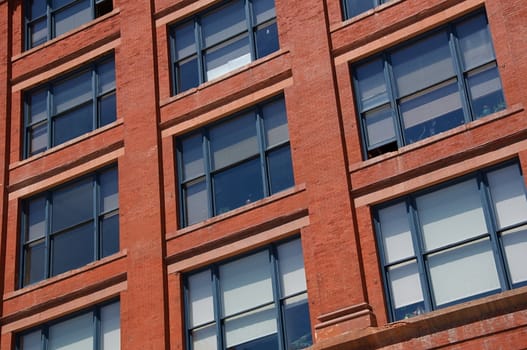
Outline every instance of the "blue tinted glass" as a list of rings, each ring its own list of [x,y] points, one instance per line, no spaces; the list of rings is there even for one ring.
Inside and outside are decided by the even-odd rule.
[[[260,24],[273,18],[276,16],[275,11],[275,7],[274,0],[252,0],[253,11],[254,15],[254,23]]]
[[[196,223],[205,219],[208,217],[208,201],[207,197],[206,184],[204,180],[200,182],[186,186],[184,190],[184,194],[186,214],[186,224],[188,225]]]
[[[194,57],[189,60],[184,62],[180,62],[176,67],[177,75],[177,92],[182,92],[197,86],[199,85],[198,59]]]
[[[264,350],[279,349],[278,342],[278,337],[276,333],[267,336],[250,341],[242,344],[238,344],[226,349],[229,350]]]
[[[370,62],[370,61],[357,67],[355,71],[358,87],[358,92],[361,102],[361,110],[366,110],[387,102],[388,100],[387,86],[384,75],[383,60],[379,58]]]
[[[244,31],[247,31],[247,27],[244,8],[243,1],[238,0],[230,2],[230,3],[218,9],[204,15],[201,20],[203,39],[205,46],[209,47],[234,36]]]
[[[85,265],[94,260],[93,251],[94,253],[94,245],[93,222],[90,222],[86,224],[69,231],[56,235],[52,237],[52,251],[51,256],[52,260],[51,264],[52,268],[52,275],[56,275]]]
[[[30,1],[29,2],[29,20],[34,19],[45,14],[47,9],[46,0],[32,0]]]
[[[29,29],[30,41],[30,47],[34,47],[43,43],[47,41],[48,30],[47,25],[47,20],[45,16],[43,19],[36,21],[30,25]]]
[[[25,242],[33,241],[38,238],[44,237],[46,230],[45,218],[46,198],[45,196],[41,196],[30,200],[27,205],[27,212],[26,214],[28,218],[27,223]]]
[[[275,193],[291,187],[294,185],[293,173],[290,149],[288,145],[287,147],[283,147],[268,153],[268,162],[270,186],[270,192]]]
[[[347,19],[355,16],[368,10],[373,8],[375,5],[375,0],[346,0],[345,3]]]
[[[86,104],[86,105],[66,113],[58,117],[53,120],[53,145],[57,145],[63,143],[76,137],[85,134],[93,129],[93,111],[92,104]]]
[[[179,26],[175,30],[175,46],[176,60],[180,60],[185,58],[196,53],[194,22],[189,22]]]
[[[53,9],[57,9],[75,1],[76,0],[52,0],[51,4]]]
[[[237,37],[235,40],[226,42],[211,49],[206,52],[205,58],[206,81],[211,80],[223,75],[233,70],[243,66],[251,62],[250,44],[248,35],[245,34],[241,37]]]
[[[60,189],[53,192],[52,203],[52,232],[56,232],[60,230],[83,222],[93,218],[93,183],[91,179],[87,179],[82,181],[76,182],[66,187]]]
[[[202,137],[201,133],[198,133],[187,137],[180,142],[180,147],[181,151],[183,176],[182,180],[188,180],[204,174],[203,148],[203,144]]]
[[[48,140],[47,133],[47,124],[46,123],[37,125],[30,128],[29,135],[28,134],[29,140],[29,145],[28,153],[30,156],[44,151],[47,149]]]
[[[470,73],[467,78],[467,82],[469,86],[470,94],[474,113],[476,118],[479,118],[492,113],[505,109],[505,103],[500,79],[498,70],[495,65],[491,65],[479,70]]]
[[[412,304],[404,306],[394,310],[395,316],[395,320],[407,319],[424,313],[425,311],[424,301],[423,301]]]
[[[45,263],[45,255],[44,242],[42,241],[26,248],[25,253],[24,270],[25,268],[24,279],[24,285],[26,285],[34,283],[44,279],[46,277],[44,276],[45,270],[44,271]]]
[[[99,127],[106,125],[116,120],[116,93],[112,93],[99,98],[99,113],[100,123]]]
[[[290,350],[304,349],[312,345],[312,340],[310,318],[307,299],[290,302],[286,301],[284,307],[285,327],[286,331],[287,349]]]
[[[43,120],[47,118],[47,90],[41,90],[34,92],[30,95],[28,103],[29,111],[29,123],[37,122]]]
[[[112,59],[101,63],[97,66],[98,78],[98,86],[99,84],[98,92],[103,93],[115,89],[115,67],[114,60]]]
[[[263,198],[263,188],[259,158],[244,163],[214,175],[213,180],[214,187],[215,213],[220,214]]]
[[[54,36],[58,36],[80,26],[81,25],[93,19],[93,16],[90,3],[90,0],[85,0],[78,2],[74,5],[67,7],[60,11],[55,13],[54,17],[55,31]]]
[[[120,215],[116,214],[103,218],[100,223],[101,241],[101,258],[108,256],[115,253],[119,251],[119,216]]]
[[[277,26],[276,21],[264,27],[257,29],[255,34],[256,40],[256,46],[257,58],[260,58],[278,50],[279,48]]]
[[[53,88],[53,93],[54,113],[58,114],[91,99],[92,97],[92,71],[86,71],[56,83]]]
[[[100,192],[99,204],[100,208],[100,212],[106,212],[114,210],[119,207],[118,184],[118,179],[117,168],[115,167],[101,173],[99,176]]]
[[[487,22],[484,15],[480,15],[469,19],[456,26],[456,31],[458,35],[465,70],[471,69],[478,66],[494,60],[494,53],[491,38],[487,26]]]

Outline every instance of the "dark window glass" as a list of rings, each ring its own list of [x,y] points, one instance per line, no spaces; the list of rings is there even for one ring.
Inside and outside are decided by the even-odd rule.
[[[362,126],[364,154],[369,158],[418,141],[505,108],[503,92],[486,18],[483,12],[453,23],[445,29],[428,34],[416,41],[387,51],[378,56],[352,66],[354,79],[356,102]]]
[[[261,104],[250,110],[204,128],[197,132],[182,136],[177,142],[180,191],[181,225],[186,226],[239,207],[288,188],[294,185],[285,105],[282,97]]]
[[[102,217],[100,222],[101,238],[101,257],[105,257],[119,251],[119,216],[116,214]]]
[[[51,242],[52,268],[51,275],[56,275],[85,265],[94,260],[94,245],[93,222],[88,223],[67,231],[54,235]]]
[[[390,0],[343,0],[343,7],[344,15],[345,19],[348,19],[358,15],[384,3]]]

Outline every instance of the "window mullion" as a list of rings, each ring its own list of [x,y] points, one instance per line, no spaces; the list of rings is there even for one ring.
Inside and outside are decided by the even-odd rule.
[[[53,146],[52,137],[53,129],[52,124],[53,102],[53,93],[52,86],[48,84],[47,92],[46,105],[47,133],[47,149],[49,149]]]
[[[271,275],[273,295],[274,302],[275,314],[277,325],[278,340],[279,350],[286,349],[285,329],[283,324],[283,320],[281,288],[279,276],[278,255],[277,251],[276,246],[272,245],[269,250],[271,269]]]
[[[245,8],[246,22],[248,30],[249,41],[251,49],[250,53],[251,55],[251,61],[254,61],[256,58],[256,45],[254,35],[254,31],[257,24],[258,23],[253,23],[253,17],[252,15],[253,11],[252,2],[248,0],[245,0],[244,4]]]
[[[213,299],[214,317],[216,324],[216,331],[217,349],[220,350],[224,349],[224,342],[223,320],[221,314],[221,304],[220,290],[221,292],[220,283],[219,270],[217,265],[211,266],[212,282],[212,291]]]
[[[256,110],[256,127],[260,158],[260,162],[262,177],[262,183],[263,187],[264,197],[270,196],[270,190],[267,161],[266,151],[267,145],[265,141],[265,137],[264,124],[262,114],[262,108],[258,107]]]
[[[100,307],[96,307],[92,313],[92,322],[93,327],[92,331],[93,341],[93,350],[97,350],[100,348],[101,340],[101,309]]]
[[[94,63],[92,66],[91,78],[92,82],[92,130],[96,130],[99,123],[98,118],[99,118],[98,113],[98,99],[99,101],[98,94],[98,81],[97,68],[98,68]]]
[[[465,80],[464,71],[463,65],[461,57],[461,50],[459,46],[459,43],[455,34],[454,26],[449,24],[448,30],[449,46],[452,58],[454,65],[454,70],[456,74],[457,79],[457,83],[463,110],[465,123],[469,123],[473,118],[472,109],[469,97],[468,88]]]
[[[210,139],[208,131],[204,129],[202,132],[203,148],[203,153],[205,176],[205,182],[207,194],[208,218],[215,216],[215,210],[214,201],[215,197],[213,191],[214,191],[213,187],[211,171],[212,166],[210,148]]]
[[[399,107],[397,101],[397,89],[395,83],[395,77],[393,72],[390,58],[387,53],[382,53],[382,59],[384,63],[384,75],[387,88],[388,97],[392,112],[392,116],[394,124],[397,146],[399,148],[405,145],[404,137],[402,131],[403,129],[401,124],[402,118],[400,114]]]
[[[195,42],[196,48],[196,52],[198,68],[198,76],[199,84],[206,82],[205,75],[205,70],[203,57],[203,53],[204,47],[203,49],[202,34],[202,29],[200,17],[196,17],[194,20]]]
[[[43,350],[47,350],[48,349],[49,337],[49,325],[46,325],[41,331],[41,338],[42,348]]]
[[[47,0],[46,9],[46,14],[47,20],[46,18],[47,26],[47,41],[51,40],[54,36],[52,24],[53,20],[52,19],[52,8],[51,1],[53,0]]]
[[[94,261],[98,260],[102,257],[101,250],[101,234],[100,197],[101,192],[100,190],[101,186],[100,181],[100,174],[96,174],[94,177],[93,190],[92,194],[94,199],[93,202],[93,226],[94,242],[93,253]]]
[[[52,217],[52,206],[51,191],[46,194],[45,222],[45,231],[44,254],[44,259],[45,263],[44,270],[44,278],[48,278],[51,274],[51,240],[50,235],[51,237]]]

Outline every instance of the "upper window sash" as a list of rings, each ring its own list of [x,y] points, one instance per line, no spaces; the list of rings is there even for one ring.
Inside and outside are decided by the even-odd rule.
[[[61,77],[51,82],[37,87],[24,93],[25,104],[24,131],[24,154],[27,158],[110,123],[116,120],[116,93],[114,59],[113,55],[83,67],[66,77]]]
[[[344,19],[349,19],[367,11],[384,3],[390,0],[343,0],[342,3],[343,9]]]
[[[415,40],[353,65],[352,70],[356,103],[360,118],[364,154],[369,157],[391,151],[505,108],[504,98],[496,61],[485,14],[481,12],[426,34]]]

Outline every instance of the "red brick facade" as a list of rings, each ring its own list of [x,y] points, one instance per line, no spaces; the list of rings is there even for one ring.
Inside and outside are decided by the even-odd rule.
[[[299,233],[303,249],[314,349],[527,349],[527,286],[430,312],[408,320],[389,323],[379,256],[372,219],[371,206],[510,159],[519,159],[523,173],[527,174],[527,10],[525,0],[393,0],[348,20],[343,20],[340,0],[275,0],[280,50],[226,75],[175,96],[170,96],[170,60],[168,26],[218,2],[214,0],[171,0],[133,1],[113,0],[113,11],[33,49],[24,50],[23,0],[0,0],[0,284],[3,293],[0,303],[0,349],[14,349],[16,333],[118,296],[121,303],[121,349],[185,349],[184,310],[181,279],[184,273]],[[377,157],[364,160],[349,65],[481,8],[486,10],[506,101],[507,109]],[[183,229],[178,224],[178,192],[174,140],[180,135],[282,93],[286,102],[295,187]],[[21,200],[114,162],[119,168],[120,252],[27,287],[19,288],[20,222]],[[54,78],[111,51],[115,53],[117,108],[117,121],[26,160],[23,156],[23,91]]]

